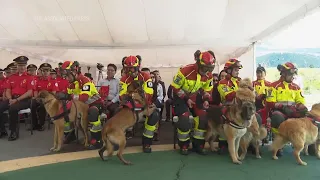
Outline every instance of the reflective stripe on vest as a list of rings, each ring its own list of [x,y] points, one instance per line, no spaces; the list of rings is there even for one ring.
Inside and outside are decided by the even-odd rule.
[[[144,129],[143,136],[150,138],[153,138],[154,134],[154,131],[151,131],[147,129]]]
[[[190,134],[190,130],[186,132],[182,132],[181,130],[177,129],[177,136],[180,142],[181,141],[186,141],[190,139],[190,135],[188,134]]]
[[[102,126],[101,123],[98,125],[93,125],[90,130],[92,132],[98,132],[102,130]]]
[[[193,137],[196,139],[204,139],[205,131],[201,130],[197,130],[195,129],[193,133]]]
[[[281,104],[285,106],[291,106],[297,104],[295,102],[285,101],[280,101],[276,102],[276,105],[279,104]]]
[[[70,122],[66,123],[64,123],[64,132],[67,132],[65,133],[70,132],[74,129],[72,127],[71,129]]]

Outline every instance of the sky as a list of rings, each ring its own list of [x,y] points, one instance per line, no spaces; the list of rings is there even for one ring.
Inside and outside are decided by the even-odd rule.
[[[263,40],[263,45],[272,46],[270,47],[277,48],[320,48],[320,11],[319,9],[298,21],[297,21],[287,28],[284,29],[272,36],[267,39]]]

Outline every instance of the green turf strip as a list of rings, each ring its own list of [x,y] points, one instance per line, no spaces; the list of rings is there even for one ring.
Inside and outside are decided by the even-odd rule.
[[[204,179],[209,180],[213,179],[220,180],[295,180],[303,180],[320,179],[320,161],[313,156],[301,156],[309,164],[306,166],[301,166],[297,165],[290,150],[292,149],[287,146],[284,156],[276,161],[271,159],[271,153],[264,149],[262,151],[262,159],[255,159],[254,155],[248,154],[242,165],[238,165],[232,164],[228,154],[220,155],[212,153],[207,156],[203,156],[193,153],[188,156],[182,156],[173,151],[160,152],[156,152],[149,154],[130,154],[124,155],[125,159],[133,162],[133,166],[125,166],[115,157],[108,161],[104,162],[98,158],[94,158],[54,164],[24,169],[0,174],[0,180],[68,180],[82,180],[99,179],[103,180],[107,179],[130,180],[195,180]]]

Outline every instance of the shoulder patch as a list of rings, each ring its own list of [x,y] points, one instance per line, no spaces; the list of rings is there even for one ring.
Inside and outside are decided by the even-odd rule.
[[[177,75],[174,80],[174,84],[175,83],[180,85],[182,78],[181,76]]]
[[[153,82],[152,81],[148,81],[147,83],[147,87],[152,88],[153,88]]]
[[[301,90],[300,93],[301,97],[305,98],[304,97],[304,95],[303,97]]]
[[[85,85],[82,87],[82,91],[90,91],[90,85]]]
[[[209,87],[213,86],[213,81],[214,80],[210,81]]]

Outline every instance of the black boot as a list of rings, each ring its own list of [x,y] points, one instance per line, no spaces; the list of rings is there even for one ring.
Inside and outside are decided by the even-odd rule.
[[[5,131],[1,131],[0,134],[0,138],[8,136],[8,133],[4,130]]]
[[[9,138],[8,136],[8,141],[14,141],[18,139],[18,135],[15,131],[11,131]]]
[[[179,142],[180,150],[180,154],[183,155],[188,155],[189,153],[189,147],[190,141],[189,140],[184,142],[180,141]]]
[[[102,144],[101,137],[101,131],[97,131],[99,132],[90,132],[91,134],[91,139],[90,144],[88,148],[93,150],[94,149],[99,149],[101,148],[103,143]]]
[[[193,140],[192,144],[193,148],[192,147],[193,151],[201,155],[207,155],[207,152],[204,148],[205,140],[193,139]]]
[[[76,140],[75,130],[70,131],[72,132],[66,132],[64,133],[65,137],[64,144],[68,144]]]
[[[146,153],[151,153],[152,151],[151,147],[153,138],[148,138],[144,136],[142,138],[142,144],[143,152]]]
[[[228,148],[228,144],[226,140],[218,140],[218,148],[219,146],[218,154],[222,154],[226,151],[227,151]]]

